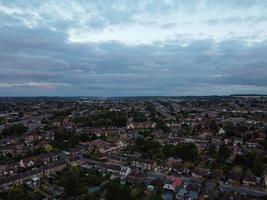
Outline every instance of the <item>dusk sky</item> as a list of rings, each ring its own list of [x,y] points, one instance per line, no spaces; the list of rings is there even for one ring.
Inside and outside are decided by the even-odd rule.
[[[205,95],[252,94],[267,94],[267,0],[83,0],[35,0],[0,0],[0,96],[114,96],[185,95]]]

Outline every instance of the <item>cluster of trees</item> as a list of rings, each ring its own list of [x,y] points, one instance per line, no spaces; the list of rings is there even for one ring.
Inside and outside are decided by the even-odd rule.
[[[147,139],[142,137],[138,137],[135,141],[133,145],[130,148],[130,150],[136,151],[141,153],[144,158],[151,159],[156,159],[162,156],[158,155],[160,154],[161,145],[157,142],[151,139]]]
[[[186,161],[193,161],[197,160],[198,156],[198,150],[194,143],[184,143],[177,145],[166,145],[162,146],[157,142],[151,139],[144,138],[142,137],[138,137],[130,148],[129,150],[140,152],[144,158],[153,159],[160,159],[158,160],[165,159],[171,157],[183,159],[181,160]]]
[[[52,144],[55,147],[60,149],[64,149],[73,148],[81,142],[85,142],[90,141],[97,139],[101,139],[104,140],[107,138],[104,136],[97,137],[96,134],[88,135],[84,134],[80,135],[76,135],[76,134],[68,130],[63,128],[58,128],[60,129],[56,129],[54,135],[54,140]]]
[[[217,123],[213,118],[211,121],[210,119],[209,126],[210,130],[215,134],[218,132],[219,128],[218,124]]]
[[[207,153],[208,155],[213,157],[216,158],[216,161],[222,163],[226,161],[229,157],[230,155],[230,151],[227,146],[227,145],[223,143],[224,144],[221,144],[218,150],[216,150],[216,146],[213,144],[209,144],[208,148],[207,149]]]
[[[10,189],[9,190],[4,198],[4,199],[11,200],[29,200],[31,199],[29,193],[28,194],[28,189],[25,185],[21,185],[19,186],[15,186]],[[0,198],[1,200],[1,196]]]
[[[0,117],[0,125],[1,125],[5,123],[5,119],[2,117]]]
[[[144,113],[140,112],[136,112],[132,111],[133,112],[128,113],[129,117],[132,117],[134,122],[143,122],[147,120],[146,115],[145,117]]]
[[[168,128],[166,123],[162,118],[158,117],[154,117],[153,116],[152,121],[156,122],[158,128],[164,131],[165,132],[169,132],[170,131],[169,128]]]
[[[263,141],[262,140],[262,145],[265,150],[267,150],[267,135]]]
[[[253,172],[253,174],[257,176],[261,176],[264,170],[263,157],[262,155],[255,151],[250,151],[252,152],[248,152],[243,155],[237,155],[235,158],[235,164],[238,165],[242,166],[242,167],[244,170],[249,169]]]
[[[219,148],[218,152],[217,153],[217,160],[220,162],[224,162],[228,159],[230,155],[230,151],[227,146],[227,145],[223,143]]]
[[[157,194],[159,193],[145,195],[143,191],[145,191],[144,190],[143,186],[138,192],[138,188],[136,187],[131,187],[128,185],[120,185],[118,182],[114,181],[112,182],[110,182],[107,188],[106,199],[107,200],[136,200],[140,199],[149,200],[161,200],[162,198],[160,194]]]
[[[66,149],[75,147],[79,142],[79,137],[74,134],[71,132],[65,129],[59,129],[55,130],[53,145],[55,147],[62,149]]]
[[[267,128],[266,126],[264,131],[265,133],[265,137],[261,144],[266,151],[267,149]]]
[[[59,111],[55,111],[52,116],[51,119],[51,120],[62,119],[71,114],[71,110],[63,110]]]
[[[106,136],[101,136],[99,137],[95,134],[89,134],[91,135],[85,134],[83,134],[79,136],[79,141],[83,142],[92,141],[96,139],[99,139],[106,140]]]
[[[99,193],[90,193],[88,189],[89,187],[96,186],[100,186],[105,180],[106,182],[106,178],[104,177],[98,172],[94,170],[87,170],[81,169],[77,167],[71,167],[65,172],[64,177],[64,178],[62,181],[65,191],[65,194],[64,199],[74,199],[95,200],[99,199]]]
[[[120,185],[119,183],[115,182],[111,182],[108,186],[106,196],[106,200],[132,200],[134,199],[132,195],[131,194],[130,188],[126,186]]]
[[[125,127],[127,119],[126,118],[126,114],[121,112],[106,111],[102,111],[96,114],[83,117],[79,117],[74,119],[74,122],[82,126],[97,127],[102,126],[106,126],[104,127],[110,126]]]
[[[79,169],[74,167],[70,167],[72,168],[69,168],[65,175],[64,183],[64,187],[65,191],[67,197],[73,197],[77,196],[81,194],[81,184],[79,174]]]
[[[146,130],[141,130],[137,133],[140,135],[146,138],[147,137],[151,137],[152,135],[152,130],[150,129],[144,129]]]
[[[165,158],[171,157],[178,158],[182,159],[184,161],[196,161],[198,158],[198,150],[194,143],[183,143],[182,144],[176,145],[168,145],[163,147],[163,150]]]
[[[263,156],[259,153],[255,151],[250,151],[252,152],[246,152],[245,154],[241,155],[236,155],[233,165],[229,166],[224,165],[227,169],[226,171],[230,170],[232,166],[241,166],[244,172],[248,169],[252,171],[254,175],[259,176],[261,176],[264,170],[264,160]],[[208,155],[213,157],[216,159],[217,163],[224,164],[225,164],[225,161],[229,158],[230,154],[230,150],[228,148],[226,144],[222,144],[217,151],[216,148],[213,144],[210,144],[207,150]]]
[[[2,130],[1,135],[1,137],[6,137],[11,135],[15,135],[20,136],[28,130],[28,127],[27,127],[22,124],[16,124],[9,127],[6,127]]]
[[[222,125],[224,130],[225,130],[227,138],[228,137],[241,137],[243,133],[247,131],[247,127],[243,125],[235,125],[233,122],[229,121],[225,121]]]

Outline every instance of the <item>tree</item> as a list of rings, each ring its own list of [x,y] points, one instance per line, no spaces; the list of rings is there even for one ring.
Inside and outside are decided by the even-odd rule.
[[[0,125],[5,123],[5,119],[2,117],[0,117]]]
[[[218,155],[218,159],[220,162],[224,162],[228,157],[229,159],[230,153],[230,152],[226,144],[222,144],[219,149],[218,152],[217,157]]]
[[[179,157],[184,161],[195,161],[198,157],[198,150],[195,144],[191,143],[184,143],[186,144],[181,144],[178,148],[178,152],[177,152]]]
[[[115,182],[111,182],[113,183],[110,183],[107,189],[106,198],[106,200],[131,200],[134,198],[131,196],[130,189],[126,186],[122,186]]]
[[[267,150],[267,136],[265,136],[265,139],[261,142],[263,143],[261,143],[264,149]]]
[[[217,132],[218,130],[218,126],[215,120],[213,119],[209,122],[209,126],[212,131]]]
[[[133,121],[136,122],[142,122],[146,121],[146,117],[145,117],[144,113],[140,112],[134,112],[133,115]]]
[[[151,159],[156,159],[158,155],[159,157],[161,153],[159,153],[161,147],[159,143],[150,139],[145,139],[141,137],[138,137],[135,141],[135,143],[130,147],[131,149],[132,150],[140,152],[143,156],[143,157]]]
[[[211,156],[214,156],[216,153],[216,146],[213,144],[209,144],[207,151],[207,154]]]
[[[24,116],[24,112],[21,111],[21,113],[20,111],[18,115],[20,119],[21,118]]]
[[[8,200],[27,200],[29,199],[28,194],[25,187],[23,186],[15,186],[17,187],[12,187],[8,192]]]
[[[79,140],[79,137],[65,129],[58,129],[55,131],[54,138],[53,146],[56,147],[63,149],[65,149],[69,147],[74,147],[78,144]]]
[[[97,200],[98,199],[96,194],[94,193],[90,193],[86,194],[83,198],[83,200]]]
[[[254,160],[252,169],[251,169],[253,173],[257,176],[261,176],[264,170],[264,166],[262,162],[259,157],[256,157]]]
[[[157,194],[152,194],[147,196],[143,199],[146,200],[161,200],[162,199],[161,195]]]
[[[64,186],[66,193],[67,196],[78,196],[80,193],[80,185],[79,172],[78,168],[73,167],[71,168],[70,168],[66,174],[64,182],[65,184]]]
[[[262,163],[263,159],[262,155],[257,152],[254,151],[248,152],[243,155],[237,155],[235,158],[235,164],[240,165],[245,169],[248,168],[257,176],[261,176],[263,172],[264,168],[263,161]]]
[[[191,126],[190,129],[189,133],[191,134],[189,135],[196,135],[197,133],[197,127],[195,126]]]
[[[51,144],[47,144],[46,146],[45,144],[45,150],[46,152],[50,152],[54,149],[53,148]]]
[[[22,124],[15,124],[15,125],[8,127],[4,128],[1,133],[1,136],[5,137],[9,135],[16,135],[20,136],[28,130],[28,127],[27,127]]]
[[[223,123],[223,128],[225,131],[227,135],[227,136],[231,137],[236,135],[236,129],[234,123],[229,121],[227,121]]]

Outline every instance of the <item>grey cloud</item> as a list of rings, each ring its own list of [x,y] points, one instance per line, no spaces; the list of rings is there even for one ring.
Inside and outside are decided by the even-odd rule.
[[[242,38],[231,39],[221,42],[217,42],[211,39],[184,41],[188,45],[183,45],[179,39],[150,45],[141,45],[129,46],[116,42],[90,43],[71,43],[68,39],[66,28],[73,24],[72,19],[68,22],[59,20],[53,23],[48,21],[41,27],[28,28],[15,18],[0,14],[0,91],[1,95],[68,95],[72,96],[79,95],[106,96],[135,95],[173,95],[196,94],[229,94],[238,91],[250,93],[254,91],[267,94],[267,60],[266,56],[267,48],[267,40],[249,46]],[[94,6],[104,17],[95,22],[86,21],[86,26],[102,29],[106,24],[131,22],[135,20],[131,13],[131,8],[136,14],[149,11],[160,12],[159,6],[151,4],[141,5],[141,1],[135,5],[125,3],[128,9],[120,8],[110,8],[104,1],[100,1]],[[194,1],[188,1],[185,6],[189,9],[196,9],[198,5],[192,5]],[[164,7],[167,11],[172,7],[179,6],[165,3]],[[223,23],[229,23],[233,20],[241,20],[237,18],[229,18]],[[176,24],[164,24],[162,28],[168,28]],[[246,8],[253,5],[246,0]],[[266,20],[264,16],[252,20]],[[19,1],[17,5],[24,5],[24,1]],[[58,29],[52,30],[50,26]],[[214,23],[218,23],[215,19]]]

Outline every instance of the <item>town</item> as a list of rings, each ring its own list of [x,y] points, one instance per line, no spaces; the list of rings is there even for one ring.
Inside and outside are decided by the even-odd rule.
[[[153,97],[111,98],[41,98],[0,98],[0,199],[88,199],[116,200],[137,199],[153,200],[162,199],[166,200],[229,199],[267,199],[267,96],[242,96],[185,97]]]

